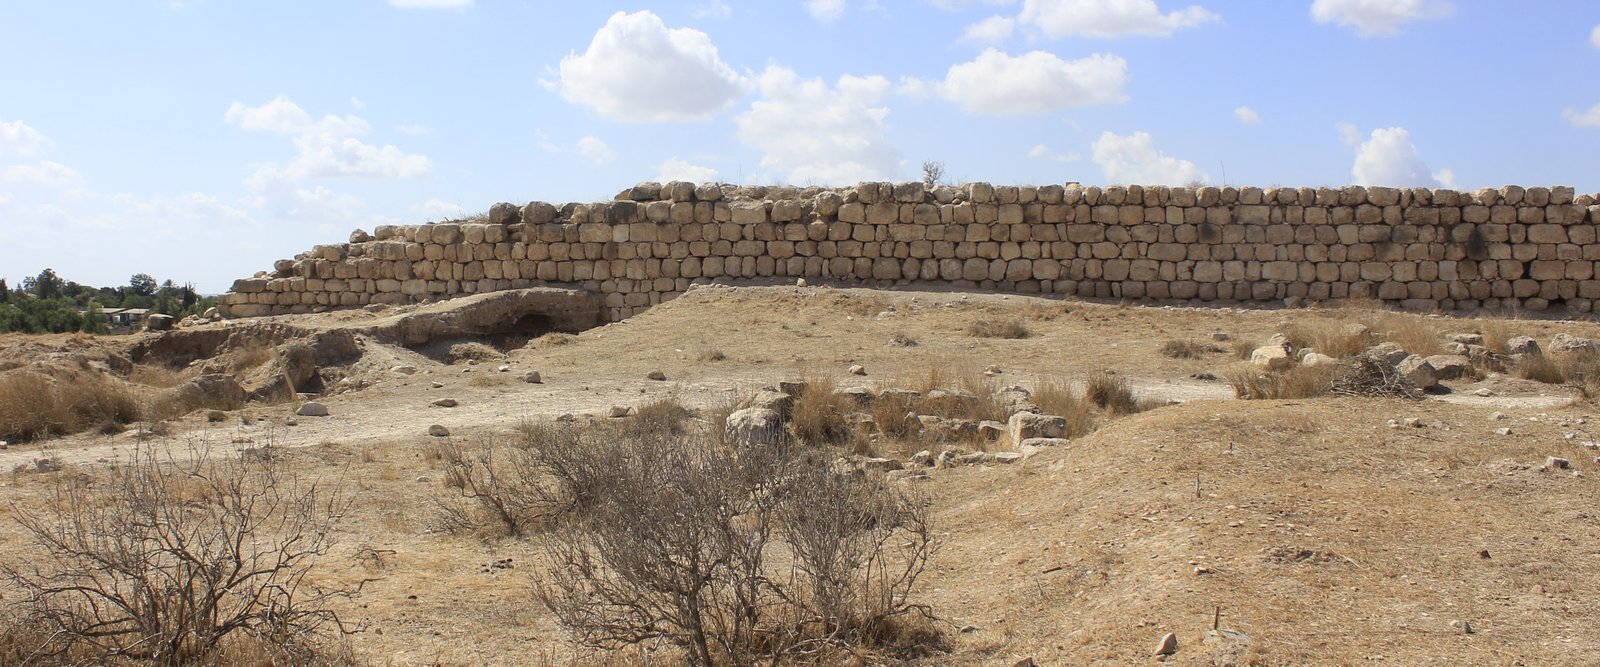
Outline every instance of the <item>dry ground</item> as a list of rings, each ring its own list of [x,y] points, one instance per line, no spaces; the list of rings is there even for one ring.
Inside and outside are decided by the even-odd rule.
[[[445,493],[427,426],[446,424],[459,439],[493,437],[525,418],[591,414],[669,396],[709,412],[780,378],[827,375],[847,386],[912,385],[936,373],[953,382],[998,365],[997,383],[1033,386],[1042,378],[1079,378],[1106,369],[1127,377],[1143,397],[1183,402],[1113,421],[1092,435],[1015,465],[938,471],[923,485],[935,502],[943,544],[922,587],[954,649],[928,665],[1008,665],[1029,656],[1042,665],[1143,664],[1164,632],[1179,634],[1175,664],[1437,664],[1535,665],[1594,664],[1600,641],[1591,630],[1600,605],[1600,497],[1592,405],[1575,402],[1570,390],[1496,375],[1419,403],[1396,399],[1233,400],[1226,383],[1193,378],[1238,364],[1225,341],[1196,359],[1173,359],[1157,352],[1167,340],[1264,339],[1297,323],[1373,321],[1391,316],[1364,310],[1244,310],[1147,307],[974,294],[767,287],[697,289],[642,316],[573,336],[540,339],[495,361],[447,364],[413,350],[372,345],[350,374],[366,387],[325,397],[333,417],[287,419],[293,406],[247,407],[216,425],[195,414],[176,424],[166,443],[208,442],[222,449],[267,443],[298,448],[291,456],[301,472],[343,476],[358,494],[325,577],[373,580],[346,616],[370,624],[352,645],[376,665],[593,664],[604,657],[577,652],[530,595],[540,565],[527,544],[437,534],[433,497]],[[1594,323],[1407,318],[1441,334],[1498,326],[1545,341],[1557,332],[1600,338]],[[54,456],[92,467],[126,454],[129,436],[79,435],[46,443]],[[49,474],[0,475],[0,497],[26,507],[49,489]],[[0,360],[25,360],[73,344],[72,339],[0,337]],[[1031,334],[1019,339],[973,337],[967,330],[978,320],[1016,320]],[[0,450],[0,470],[41,457],[41,444]],[[22,555],[18,528],[0,516],[0,554]],[[328,325],[368,315],[345,313],[295,319],[302,326]],[[1547,455],[1568,458],[1574,469],[1542,470]],[[1390,428],[1389,419],[1420,418],[1423,427]],[[542,371],[544,385],[519,381],[527,370]],[[441,396],[459,400],[456,408],[429,407]],[[1220,606],[1220,637],[1205,639]],[[905,453],[898,443],[879,442],[882,453]],[[395,365],[416,366],[415,375],[390,372]],[[852,363],[866,367],[865,377],[845,373]]]

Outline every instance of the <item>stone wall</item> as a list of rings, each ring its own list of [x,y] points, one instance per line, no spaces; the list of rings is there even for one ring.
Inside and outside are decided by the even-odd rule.
[[[234,318],[376,304],[405,304],[464,294],[544,285],[578,287],[602,296],[607,320],[623,319],[679,294],[696,282],[749,278],[797,278],[867,285],[940,284],[973,289],[1171,302],[1326,302],[1355,298],[1384,300],[1413,310],[1497,308],[1591,312],[1600,296],[1600,208],[1593,194],[1576,195],[1571,187],[1507,187],[1469,192],[1372,187],[1314,188],[995,186],[984,183],[926,188],[920,183],[864,183],[852,188],[741,187],[677,182],[634,186],[607,203],[495,205],[483,222],[378,227],[372,235],[357,230],[347,244],[321,245],[252,278],[238,280],[223,301]]]

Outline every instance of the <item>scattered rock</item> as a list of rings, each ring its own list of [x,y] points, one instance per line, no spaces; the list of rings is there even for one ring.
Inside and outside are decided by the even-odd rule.
[[[503,373],[510,372],[511,368],[509,364],[503,364],[497,368],[497,371]]]
[[[429,435],[435,437],[447,437],[451,434],[449,429],[443,425],[436,424],[429,426],[428,431]]]
[[[1473,333],[1458,333],[1447,336],[1453,342],[1465,345],[1482,345],[1484,342],[1484,338],[1481,334]]]
[[[1396,343],[1386,342],[1371,347],[1364,351],[1363,355],[1381,362],[1391,367],[1395,367],[1410,355]]]
[[[1597,351],[1596,343],[1590,339],[1571,336],[1565,333],[1557,333],[1548,344],[1549,351],[1570,353],[1574,352],[1593,353]]]
[[[415,374],[418,370],[415,366],[407,365],[399,365],[391,368],[390,371],[397,374],[406,375],[410,375]]]
[[[1020,412],[1011,416],[1007,425],[1007,435],[1011,443],[1020,444],[1029,439],[1036,438],[1059,438],[1066,435],[1066,421],[1064,417],[1040,415],[1028,412]]]
[[[992,376],[1002,374],[1001,368],[995,365],[991,365],[986,367],[983,373],[988,376]]]
[[[990,455],[985,452],[970,452],[961,454],[957,458],[957,463],[964,465],[978,465],[986,462],[990,459]]]
[[[1036,448],[1064,446],[1071,444],[1070,439],[1054,437],[1035,437],[1023,440],[1017,443],[1019,448],[1025,447]]]
[[[1562,469],[1570,469],[1571,465],[1570,461],[1565,458],[1548,455],[1542,468],[1547,470]]]
[[[894,470],[899,470],[903,468],[902,464],[898,460],[887,458],[869,458],[862,462],[862,469],[867,471],[880,472],[886,472]]]
[[[1012,667],[1038,667],[1033,657],[1027,657],[1013,663]],[[966,632],[964,628],[962,632]]]
[[[1005,434],[1006,428],[1006,423],[992,420],[981,420],[977,426],[977,432],[980,437],[987,441],[994,441],[999,439]]]
[[[776,445],[782,440],[784,427],[781,415],[776,411],[765,408],[754,407],[734,411],[727,419],[725,430],[725,441],[739,447],[766,446]]]
[[[1420,389],[1426,390],[1436,387],[1439,380],[1437,370],[1424,358],[1414,354],[1408,356],[1395,367],[1398,372]]]
[[[50,458],[44,458],[35,460],[34,465],[36,472],[43,473],[49,473],[58,472],[63,469],[63,465],[59,459],[52,457]]]
[[[1530,337],[1524,336],[1520,336],[1509,339],[1506,345],[1507,349],[1507,353],[1513,356],[1537,356],[1541,354],[1542,350],[1536,341]]]
[[[1305,354],[1301,360],[1302,364],[1309,367],[1313,367],[1337,364],[1338,360],[1334,357],[1313,351]]]
[[[863,405],[870,404],[876,398],[870,389],[862,387],[853,387],[842,390],[841,394],[851,399],[858,404]]]
[[[173,316],[157,313],[153,313],[146,316],[145,327],[145,331],[164,331],[171,330],[176,322]]]
[[[302,404],[299,408],[296,413],[301,416],[316,417],[325,417],[331,415],[329,410],[324,404],[313,401]]]
[[[442,388],[445,386],[443,382],[437,381],[432,381],[430,384],[431,388],[437,389]]]
[[[1223,342],[1231,340],[1231,336],[1229,334],[1222,332],[1216,332],[1211,335],[1212,340],[1219,342]]]
[[[922,467],[930,467],[933,463],[933,456],[931,451],[925,449],[913,454],[908,461],[912,465]]]
[[[1508,427],[1503,427],[1495,430],[1495,434],[1502,436],[1508,436],[1512,435],[1512,429]]]
[[[1410,417],[1402,420],[1401,423],[1407,427],[1418,428],[1423,428],[1425,425],[1421,419],[1416,417]]]
[[[1470,358],[1463,355],[1431,355],[1424,360],[1434,368],[1437,380],[1453,380],[1471,376],[1474,370]]]
[[[431,478],[427,475],[421,475],[415,478],[416,483],[427,483],[431,481]]]
[[[848,372],[849,374],[859,376],[864,376],[867,374],[865,368],[860,364],[849,366]]]
[[[1291,366],[1294,362],[1287,344],[1269,344],[1256,348],[1251,354],[1250,363],[1255,366],[1267,370],[1282,370]]]
[[[1501,421],[1505,420],[1509,418],[1505,413],[1497,411],[1490,414],[1488,419],[1492,421]]]
[[[778,390],[786,395],[797,398],[805,391],[807,384],[804,380],[784,380],[778,382]]]
[[[941,452],[935,459],[935,467],[942,468],[952,467],[956,465],[957,460],[961,452],[952,449]]]
[[[1495,395],[1491,389],[1487,388],[1480,388],[1476,390],[1475,389],[1474,394],[1479,397],[1491,397]]]
[[[991,460],[998,464],[1013,464],[1019,462],[1024,458],[1023,454],[1016,452],[999,452],[992,455]]]
[[[447,408],[453,408],[458,406],[458,400],[451,398],[443,398],[435,400],[430,404],[434,407]]]
[[[796,287],[807,287],[807,281],[803,278],[798,278],[796,281]]]
[[[796,400],[795,396],[770,388],[759,391],[744,402],[740,407],[745,408],[760,408],[770,410],[779,414],[781,420],[787,421],[791,415],[792,409]]]
[[[632,406],[614,405],[608,409],[608,417],[613,418],[621,418],[629,416],[633,410]]]
[[[1175,633],[1167,633],[1159,641],[1153,655],[1158,656],[1168,656],[1176,653],[1178,646],[1178,641]]]
[[[542,374],[538,371],[529,371],[528,373],[524,374],[522,378],[525,383],[539,384],[542,383]]]
[[[662,371],[657,370],[649,372],[646,376],[646,378],[653,381],[664,381],[667,379],[665,374]]]

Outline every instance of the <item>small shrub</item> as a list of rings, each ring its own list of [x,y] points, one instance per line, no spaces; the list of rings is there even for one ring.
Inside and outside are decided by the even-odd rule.
[[[0,440],[23,442],[95,429],[106,430],[137,421],[142,418],[143,412],[136,396],[125,384],[95,372],[75,373],[58,379],[32,372],[19,370],[0,374]]]
[[[1593,401],[1600,393],[1600,355],[1588,353],[1566,355],[1560,362],[1568,385],[1578,390],[1581,400]]]
[[[1232,387],[1237,398],[1249,400],[1304,399],[1328,395],[1340,370],[1336,364],[1316,367],[1297,365],[1286,370],[1268,372],[1252,367],[1243,367],[1226,374],[1226,380]]]
[[[894,332],[891,336],[888,345],[895,347],[916,347],[919,343],[908,335],[902,332]]]
[[[970,336],[985,338],[1018,339],[1028,338],[1032,333],[1021,320],[1010,318],[1001,319],[985,319],[974,321],[968,326],[967,331]]]
[[[1513,370],[1516,376],[1525,379],[1547,384],[1562,384],[1568,380],[1564,368],[1549,356],[1545,355],[1526,355],[1516,362]]]
[[[1483,345],[1495,354],[1504,355],[1509,352],[1508,341],[1517,335],[1511,328],[1509,323],[1503,320],[1491,319],[1481,321],[1479,329],[1484,340]]]
[[[445,357],[448,363],[459,363],[469,361],[487,362],[500,360],[505,356],[498,350],[484,343],[470,341],[451,344],[446,350]]]
[[[1296,322],[1285,331],[1285,337],[1297,348],[1308,348],[1322,354],[1337,358],[1345,358],[1357,355],[1369,348],[1373,343],[1371,329],[1361,324],[1335,320],[1315,319]]]
[[[42,511],[18,510],[17,519],[38,552],[3,566],[7,580],[26,595],[29,624],[49,632],[47,642],[36,647],[33,656],[55,656],[93,664],[136,662],[154,665],[210,664],[243,649],[270,657],[266,664],[309,664],[326,629],[349,632],[331,607],[333,600],[355,596],[357,589],[322,587],[309,576],[331,546],[334,527],[349,505],[336,485],[300,481],[270,459],[216,457],[201,448],[162,457],[150,449],[136,449],[131,460],[98,480],[88,475],[60,475],[48,504]]]
[[[568,508],[570,503],[553,485],[545,461],[546,452],[577,447],[580,439],[578,429],[541,422],[526,422],[519,427],[519,438],[514,446],[498,440],[464,443],[448,440],[437,444],[432,450],[444,467],[443,483],[449,491],[433,498],[442,528],[449,533],[490,536],[502,533],[514,538],[524,537],[534,528]]]
[[[128,379],[132,383],[156,388],[167,389],[173,388],[183,384],[186,379],[185,374],[181,371],[154,364],[141,364],[133,366],[130,370]]]
[[[1232,356],[1236,359],[1243,360],[1249,360],[1252,354],[1260,345],[1258,341],[1246,339],[1235,339],[1231,341],[1230,347]]]
[[[637,407],[631,423],[625,423],[626,429],[659,433],[680,434],[685,433],[685,422],[695,414],[674,397],[661,397]]]
[[[722,351],[713,349],[701,352],[697,359],[702,362],[720,362],[726,360],[727,356]]]
[[[1206,343],[1188,340],[1179,340],[1175,339],[1164,342],[1159,349],[1160,353],[1168,358],[1187,359],[1198,359],[1210,354],[1223,351],[1216,346]]]
[[[1374,334],[1380,337],[1385,341],[1394,343],[1410,353],[1425,357],[1440,354],[1445,351],[1441,332],[1435,324],[1425,318],[1403,313],[1386,312],[1377,315],[1369,326]]]

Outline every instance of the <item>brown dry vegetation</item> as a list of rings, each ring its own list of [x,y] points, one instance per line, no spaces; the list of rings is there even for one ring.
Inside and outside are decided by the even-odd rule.
[[[1188,358],[1162,355],[1148,331],[1226,332],[1243,348],[1279,332],[1339,357],[1346,324],[1364,324],[1369,340],[1444,348],[1443,332],[1479,331],[1491,348],[1516,335],[1600,337],[1596,324],[1541,320],[1449,319],[1358,309],[1283,311],[1141,308],[1017,298],[775,288],[696,291],[627,322],[578,335],[537,339],[509,355],[515,370],[541,369],[546,383],[478,386],[457,368],[371,344],[366,390],[327,397],[335,416],[285,426],[286,408],[246,406],[243,425],[207,426],[203,412],[172,423],[175,437],[289,444],[280,459],[302,474],[343,475],[353,498],[318,577],[333,585],[371,580],[340,612],[369,627],[349,649],[362,664],[671,664],[659,649],[604,652],[583,648],[537,598],[550,566],[534,540],[508,539],[506,530],[443,532],[438,501],[460,494],[449,473],[451,457],[424,433],[429,422],[447,423],[465,448],[493,437],[515,444],[519,419],[569,414],[618,427],[719,429],[736,399],[780,379],[805,378],[794,419],[822,463],[847,452],[903,456],[929,445],[903,421],[906,414],[997,415],[985,401],[896,395],[860,406],[843,389],[965,389],[981,399],[1010,384],[1026,387],[1043,413],[1066,416],[1073,444],[1044,450],[1013,466],[956,467],[901,486],[927,495],[940,544],[912,600],[934,610],[944,653],[919,656],[882,649],[824,664],[1009,665],[1029,656],[1039,664],[1144,664],[1161,634],[1178,633],[1177,665],[1391,664],[1587,664],[1600,646],[1588,628],[1600,613],[1600,573],[1587,564],[1600,549],[1598,463],[1583,442],[1600,440],[1593,405],[1580,399],[1596,364],[1582,355],[1549,355],[1555,385],[1521,380],[1515,371],[1451,383],[1455,392],[1422,399],[1341,397],[1287,398],[1306,378],[1277,378],[1279,399],[1236,401],[1229,383],[1192,378],[1234,367],[1227,353]],[[53,476],[106,470],[117,441],[86,435],[53,441],[65,473],[13,473],[4,477],[5,515],[48,504]],[[1008,317],[1027,323],[1029,338],[971,337],[970,322]],[[24,532],[0,516],[0,553],[23,554]],[[0,452],[0,470],[44,456],[33,444]],[[838,414],[870,413],[875,429],[832,429]],[[597,417],[614,404],[633,405],[639,416],[614,421]],[[448,391],[462,405],[447,411],[425,407]],[[884,345],[896,331],[917,339],[915,348]],[[1223,639],[1205,641],[1219,606]],[[657,368],[673,379],[670,385],[641,379]],[[413,376],[386,372],[401,362],[422,369]],[[1411,417],[1423,426],[1391,429],[1386,422]],[[1544,468],[1547,456],[1564,457],[1571,468]],[[866,378],[844,373],[851,363],[865,366]],[[711,364],[707,350],[728,352]]]

